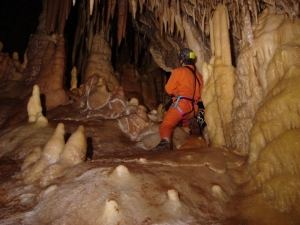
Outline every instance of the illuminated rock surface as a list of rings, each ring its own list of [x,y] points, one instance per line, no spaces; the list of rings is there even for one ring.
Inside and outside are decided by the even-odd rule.
[[[37,33],[32,36],[24,63],[19,63],[16,53],[12,59],[1,52],[0,59],[1,104],[0,155],[0,224],[108,224],[256,224],[300,224],[300,33],[299,6],[293,1],[286,5],[281,1],[269,1],[263,10],[253,1],[248,1],[248,5],[237,1],[224,7],[216,2],[200,7],[200,1],[170,1],[169,5],[158,1],[118,1],[118,22],[115,28],[119,46],[126,31],[127,9],[142,23],[133,25],[152,37],[148,49],[157,65],[142,71],[143,76],[139,76],[134,69],[127,70],[126,83],[126,89],[121,86],[122,74],[114,73],[111,59],[113,52],[106,32],[116,4],[111,0],[104,6],[108,16],[99,20],[98,1],[90,1],[90,5],[80,5],[81,18],[76,31],[72,60],[78,62],[77,73],[81,73],[81,84],[73,84],[70,92],[62,86],[65,54],[61,37],[68,12],[64,1],[57,5],[45,1]],[[169,72],[176,66],[176,52],[182,46],[194,47],[199,57],[197,64],[204,77],[203,101],[206,108],[205,114],[207,126],[203,135],[195,135],[180,127],[175,128],[173,139],[174,151],[152,152],[148,151],[159,142],[158,127],[163,115],[159,107],[156,112],[152,107],[161,101],[162,95],[153,96],[156,84],[162,85],[162,80],[155,81],[157,75],[149,75],[150,84],[146,83],[147,72],[155,71],[159,67]],[[239,37],[239,52],[232,63],[233,51],[229,50],[229,31],[235,37]],[[143,46],[138,40],[135,44],[136,52],[140,51]],[[204,39],[211,32],[210,48]],[[130,89],[131,84],[140,82],[141,86]],[[180,5],[184,14],[191,17],[183,17],[179,11]],[[279,4],[285,11],[274,10]],[[59,12],[59,18],[49,16],[54,14]],[[128,64],[126,51],[123,60]],[[45,99],[50,102],[46,111]],[[150,97],[140,102],[141,96]],[[91,16],[88,20],[86,16],[87,11]],[[244,25],[239,28],[242,18]],[[215,16],[209,21],[213,11]],[[230,48],[238,48],[236,43]],[[13,70],[23,74],[13,74]]]

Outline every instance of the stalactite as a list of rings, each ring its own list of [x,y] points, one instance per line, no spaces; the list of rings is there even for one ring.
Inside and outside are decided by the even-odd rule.
[[[175,17],[174,12],[173,10],[170,10],[170,14],[169,29],[171,34],[175,33],[174,32]]]
[[[194,20],[195,20],[193,12],[193,7],[187,2],[183,4],[185,10],[184,10],[186,14],[192,17],[194,22]]]
[[[125,38],[126,36],[126,29],[127,25],[128,11],[128,1],[125,1],[125,12],[124,19],[123,28],[122,37]]]
[[[82,4],[85,4],[84,12],[83,12],[86,16],[86,18],[89,18],[90,16],[90,12],[89,14],[90,9],[89,4],[89,0],[86,1]]]
[[[75,63],[75,60],[77,49],[81,35],[81,29],[83,21],[81,18],[82,18],[82,14],[79,14],[79,18],[77,27],[75,33],[73,46],[72,55],[72,63],[73,67]],[[80,5],[79,9],[80,9],[82,5]]]
[[[94,22],[90,21],[88,33],[87,40],[87,49],[89,53],[91,52],[91,48],[93,43],[94,32],[94,28],[93,23]]]
[[[195,11],[195,5],[193,8],[193,13],[192,11],[193,17],[193,23],[196,24],[196,20]]]
[[[251,22],[250,14],[248,9],[246,9],[244,20],[244,25],[247,41],[250,45],[251,47],[253,43],[253,30]]]
[[[94,4],[94,0],[89,0],[89,4],[90,8],[89,6],[90,12],[90,17],[92,15],[93,11]]]
[[[159,23],[159,25],[160,35],[163,36],[164,25],[162,16],[157,16]],[[159,12],[159,10],[156,10],[156,15],[160,15],[164,12]]]
[[[47,1],[47,5],[46,20],[46,29],[47,33],[50,33],[51,26],[51,22],[52,18],[51,19],[52,13],[52,6],[54,2],[52,1]]]
[[[120,46],[122,39],[125,35],[126,28],[127,10],[128,1],[126,0],[119,0],[118,9],[118,29],[117,33],[118,45]]]
[[[92,17],[92,21],[94,26],[95,26],[98,14],[98,0],[96,0],[94,3],[94,9],[95,9],[93,14]]]
[[[182,23],[182,18],[180,12],[180,1],[178,0],[177,3],[176,7],[176,11],[174,13],[175,22],[177,27],[177,36],[179,33],[182,40],[184,37],[184,29]]]
[[[166,2],[165,1],[163,5],[162,9],[163,7],[162,18],[162,23],[163,21],[164,29],[165,33],[167,33],[168,29],[168,22],[170,19],[169,12],[168,3]]]
[[[135,37],[134,39],[135,43],[134,48],[134,58],[136,65],[138,62],[139,47],[139,37],[137,33],[135,33]]]
[[[96,19],[95,24],[95,33],[99,33],[100,31],[100,15],[102,15],[98,12],[97,11],[97,16],[95,16],[95,21]]]
[[[127,1],[129,2],[129,10],[131,13],[133,18],[135,19],[136,18],[137,6],[137,1],[135,0],[131,0]]]
[[[67,20],[69,15],[72,8],[71,1],[69,0],[67,0],[67,9],[66,18],[65,19]]]
[[[276,2],[280,5],[282,5],[285,11],[289,16],[289,18],[293,21],[296,16],[299,16],[300,5],[299,0],[293,0],[289,1],[285,0],[279,0]]]
[[[252,11],[254,19],[253,23],[254,22],[257,22],[257,16],[258,18],[257,14],[258,16],[258,11],[257,7],[256,0],[253,0],[252,3],[252,7],[253,11]]]
[[[112,9],[110,11],[111,19],[113,19],[115,10],[116,2],[116,0],[110,0],[109,3],[111,5],[110,9]]]
[[[111,16],[111,10],[112,4],[111,6],[111,1],[108,1],[107,6],[107,12],[106,19],[106,23],[105,27],[107,28],[108,27]]]
[[[140,14],[142,14],[145,1],[146,0],[139,0]]]
[[[58,33],[59,35],[63,35],[67,17],[68,17],[68,0],[61,0],[60,10],[59,15],[59,24]]]
[[[202,18],[201,25],[201,29],[203,33],[205,30],[205,17],[206,9],[205,7],[204,12]]]
[[[148,8],[152,11],[154,11],[154,10],[156,3],[154,0],[148,2],[150,8]]]
[[[52,8],[51,17],[51,23],[49,32],[55,32],[55,27],[57,20],[58,15],[60,7],[61,0],[53,0]]]

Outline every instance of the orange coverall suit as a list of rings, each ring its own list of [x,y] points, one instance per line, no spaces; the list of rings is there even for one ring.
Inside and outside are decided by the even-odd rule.
[[[201,74],[196,70],[196,75],[200,83],[196,80],[194,74],[187,66],[183,66],[175,69],[172,73],[166,85],[165,84],[165,89],[168,95],[174,95],[173,103],[168,110],[165,115],[162,123],[159,128],[160,135],[161,139],[167,137],[171,141],[171,136],[174,129],[179,123],[181,120],[186,121],[182,126],[188,126],[188,120],[192,118],[196,115],[198,111],[198,107],[197,102],[202,101],[201,96],[203,85],[203,80]],[[177,107],[173,107],[176,103],[178,94],[179,95],[186,98],[192,99],[194,94],[194,102],[184,99],[180,99],[178,102]],[[187,65],[193,70],[196,68],[192,65]],[[193,105],[194,103],[194,111],[193,109]]]

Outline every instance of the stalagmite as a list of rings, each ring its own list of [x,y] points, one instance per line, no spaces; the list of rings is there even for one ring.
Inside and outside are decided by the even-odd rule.
[[[35,147],[31,152],[25,159],[21,168],[21,171],[23,171],[28,167],[37,161],[40,157],[42,150],[40,147]]]
[[[86,155],[87,146],[86,137],[84,132],[84,128],[81,124],[78,128],[71,136],[68,140],[64,147],[63,151],[60,153],[59,158],[59,163],[63,165],[64,166],[73,166],[85,161]]]
[[[212,189],[213,196],[217,198],[222,201],[226,201],[228,200],[228,196],[226,194],[219,185],[213,185],[211,189]]]
[[[129,176],[129,171],[127,167],[123,165],[120,165],[116,167],[113,173],[114,174],[119,177],[124,177]]]
[[[104,208],[104,210],[95,223],[100,225],[105,224],[110,225],[119,224],[123,223],[122,218],[122,212],[118,204],[115,200],[106,200]]]
[[[166,211],[170,213],[173,217],[180,217],[180,214],[181,216],[183,210],[182,205],[180,200],[178,191],[174,189],[169,189],[167,192],[167,200],[164,205]]]
[[[59,156],[64,146],[64,135],[65,133],[64,126],[61,122],[57,127],[54,134],[53,135],[47,143],[44,148],[42,152],[40,157],[32,167],[28,167],[24,172],[24,183],[27,184],[32,183],[38,180],[45,169],[50,165],[55,163],[59,160]]]
[[[31,96],[27,105],[28,117],[28,122],[37,122],[39,117],[39,121],[41,122],[42,120],[41,116],[43,117],[42,112],[42,110],[40,98],[40,90],[38,85],[34,85],[33,88],[32,96]],[[45,118],[44,117],[43,121],[47,122],[47,119]]]
[[[63,175],[63,171],[67,168],[73,166],[74,166],[85,161],[86,155],[87,146],[86,139],[84,131],[84,128],[81,124],[78,129],[74,132],[68,140],[59,156],[59,160],[54,164],[52,164],[47,168],[45,170],[40,178],[40,183],[41,187],[44,187],[51,183],[54,179]]]
[[[71,81],[70,90],[72,90],[77,88],[77,81],[78,83],[77,76],[77,68],[74,66],[71,71]]]
[[[0,128],[0,224],[120,224],[275,224],[300,224],[300,210],[300,39],[299,4],[297,0],[215,0],[211,1],[189,0],[128,0],[84,0],[75,4],[74,10],[80,13],[74,42],[73,67],[70,87],[77,89],[77,68],[82,83],[78,90],[67,91],[65,85],[65,74],[69,75],[70,63],[66,69],[65,45],[55,37],[63,34],[65,20],[68,15],[70,0],[48,0],[48,16],[42,18],[36,33],[37,39],[29,45],[28,64],[32,70],[25,76],[27,81],[6,79],[1,85],[0,126],[10,117],[17,120],[21,117],[9,114],[19,111],[25,116],[14,125]],[[178,126],[174,130],[172,138],[173,151],[147,152],[160,142],[159,126],[164,114],[161,106],[165,101],[162,93],[166,79],[177,65],[176,52],[183,47],[190,47],[196,54],[196,68],[202,72],[204,83],[202,97],[205,108],[206,127],[203,134],[210,146],[196,145],[198,137]],[[125,94],[124,75],[119,69],[125,61],[131,61],[135,55],[135,66],[131,78],[144,81],[145,90],[136,89],[138,82],[127,86],[136,93],[128,98]],[[54,96],[52,100],[58,100],[63,95],[65,99],[47,109],[48,120],[42,115],[40,93]],[[9,68],[11,61],[18,68],[20,61],[15,53],[12,60],[0,52],[0,73]],[[134,41],[126,34],[126,25],[133,25]],[[25,104],[18,108],[20,102],[28,100],[28,123]],[[52,60],[56,42],[60,48]],[[114,17],[115,4],[120,13]],[[148,93],[138,98],[150,86]],[[62,91],[55,95],[56,87]],[[158,63],[149,66],[149,61]],[[46,98],[45,105],[52,99]],[[144,75],[136,74],[137,69]],[[244,32],[241,38],[241,25]],[[128,14],[128,5],[132,16]],[[6,58],[6,65],[1,63]]]
[[[228,29],[228,19],[227,10],[224,5],[219,4],[214,14],[212,23],[213,25],[213,37],[212,39],[214,48],[213,57],[210,63],[212,63],[212,75],[205,75],[205,77],[210,77],[208,82],[215,87],[209,88],[204,86],[203,93],[203,101],[206,108],[206,112],[212,112],[205,114],[205,119],[213,123],[207,123],[208,131],[210,135],[210,142],[211,146],[234,146],[235,144],[232,122],[232,103],[234,96],[233,88],[235,83],[234,68],[231,64],[231,60],[230,43]],[[210,101],[214,100],[210,96],[216,99],[217,105]],[[221,125],[217,122],[219,121],[212,118],[220,118]],[[206,69],[202,69],[206,71],[210,71]]]

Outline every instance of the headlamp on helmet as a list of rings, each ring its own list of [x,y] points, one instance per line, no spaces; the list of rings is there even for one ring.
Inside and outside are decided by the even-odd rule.
[[[195,58],[195,54],[191,49],[187,48],[185,48],[181,49],[178,53],[178,56],[179,60],[183,60],[185,62],[190,62],[194,60]]]

